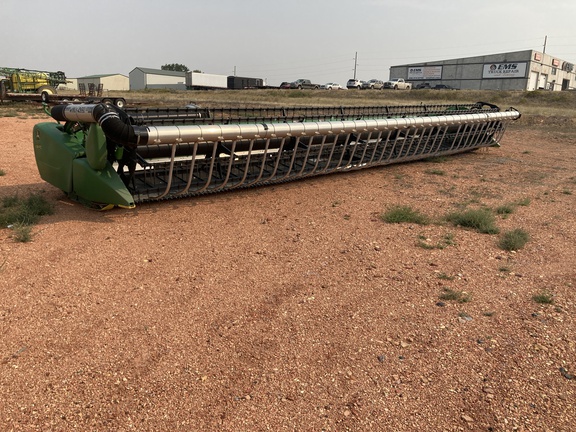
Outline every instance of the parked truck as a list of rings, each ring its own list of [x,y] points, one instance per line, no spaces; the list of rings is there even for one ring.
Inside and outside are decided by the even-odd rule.
[[[9,101],[34,101],[46,103],[76,102],[107,103],[113,104],[121,108],[126,105],[126,100],[121,97],[102,97],[100,89],[100,94],[58,95],[58,88],[60,84],[64,84],[68,83],[65,73],[61,71],[54,72],[15,68],[0,67],[0,102]]]
[[[290,88],[293,89],[319,89],[321,85],[315,84],[313,84],[310,80],[306,79],[299,79],[295,81],[290,83]]]
[[[394,78],[396,79],[391,79],[385,82],[384,83],[384,88],[388,89],[401,90],[410,90],[412,87],[412,85],[401,78]]]

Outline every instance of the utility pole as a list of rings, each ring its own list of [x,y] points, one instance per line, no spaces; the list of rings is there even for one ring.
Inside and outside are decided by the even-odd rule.
[[[546,34],[544,41],[543,52],[545,55],[546,49],[547,39],[547,35]]]
[[[355,81],[356,77],[357,63],[357,52],[355,52],[354,65],[354,74],[353,78]]]

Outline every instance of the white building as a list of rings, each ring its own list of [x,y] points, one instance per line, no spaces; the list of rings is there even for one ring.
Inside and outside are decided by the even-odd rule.
[[[137,67],[129,73],[129,84],[130,90],[159,89],[167,89],[186,90],[186,73],[184,72]]]
[[[542,89],[555,91],[576,89],[576,76],[573,63],[558,58],[542,52],[531,50],[454,59],[394,66],[390,67],[390,78],[403,78],[416,86],[422,83],[428,83],[433,87],[438,84],[444,84],[458,89],[491,90],[533,90]]]

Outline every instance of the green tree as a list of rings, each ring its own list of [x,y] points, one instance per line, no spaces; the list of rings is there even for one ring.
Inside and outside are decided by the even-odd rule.
[[[189,71],[189,68],[182,64],[174,63],[172,64],[166,64],[161,66],[161,69],[164,70],[187,72]]]

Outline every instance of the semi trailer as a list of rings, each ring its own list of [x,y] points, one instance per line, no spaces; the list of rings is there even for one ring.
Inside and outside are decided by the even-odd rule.
[[[265,80],[260,78],[243,77],[233,76],[227,76],[227,85],[228,89],[250,89],[265,88],[266,86]]]
[[[208,90],[231,89],[249,89],[262,88],[266,87],[265,80],[260,78],[243,77],[201,73],[202,72],[186,72],[186,88],[189,90]]]
[[[190,71],[186,73],[186,88],[189,90],[216,89],[227,89],[228,87],[227,77],[223,75],[209,74],[198,72],[190,72]]]

